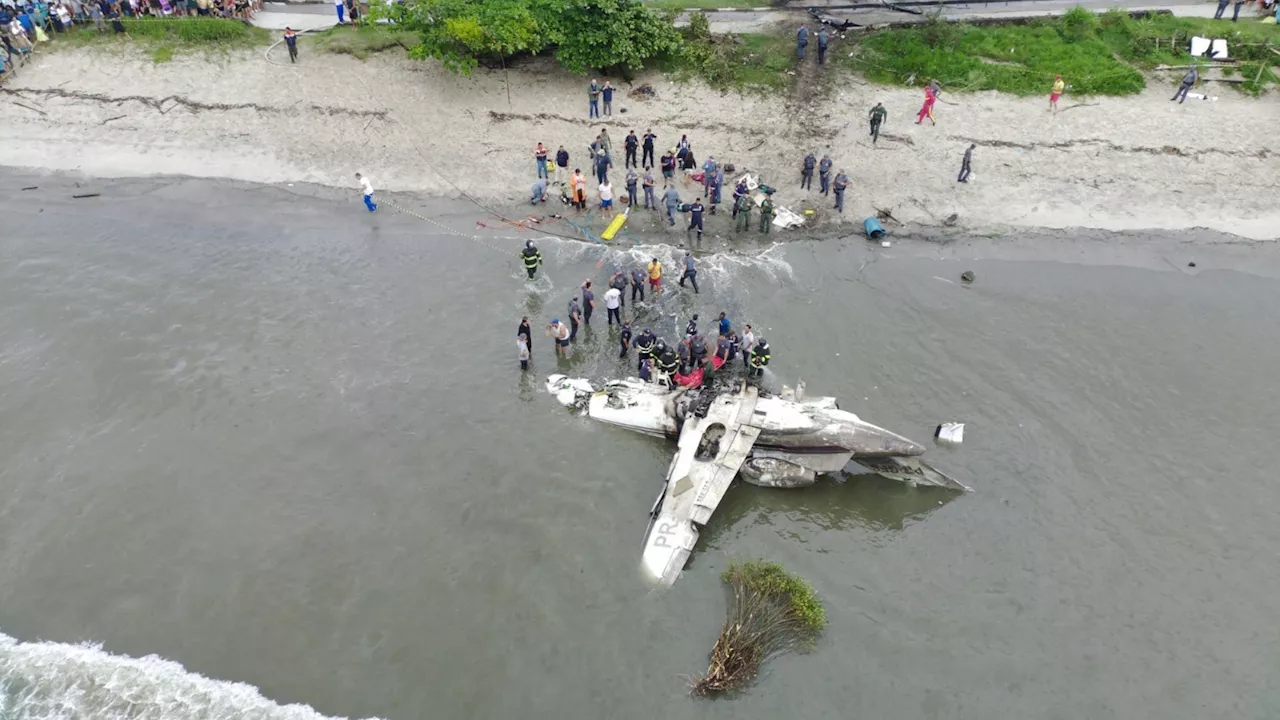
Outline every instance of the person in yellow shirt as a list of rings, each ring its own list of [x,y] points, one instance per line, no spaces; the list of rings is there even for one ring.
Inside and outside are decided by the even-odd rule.
[[[1065,83],[1060,75],[1056,75],[1052,88],[1049,103],[1051,111],[1056,113],[1058,110],[1058,101],[1065,89]]]
[[[651,293],[654,297],[661,291],[662,265],[655,256],[647,266],[647,271]]]

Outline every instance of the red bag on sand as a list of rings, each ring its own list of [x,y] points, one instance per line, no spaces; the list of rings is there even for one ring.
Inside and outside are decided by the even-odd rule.
[[[725,361],[718,356],[712,356],[711,362],[713,369],[718,370],[722,367]]]
[[[698,183],[703,183],[705,179],[705,172],[695,172],[690,175],[692,180]]]

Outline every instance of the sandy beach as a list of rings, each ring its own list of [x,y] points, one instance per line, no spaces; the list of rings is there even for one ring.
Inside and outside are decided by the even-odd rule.
[[[1219,100],[1170,103],[1171,88],[1157,87],[1129,99],[1064,97],[1059,115],[1049,113],[1046,98],[1018,98],[994,94],[944,93],[936,109],[937,127],[913,124],[921,93],[851,80],[826,95],[808,88],[780,96],[726,94],[652,75],[621,84],[612,119],[587,120],[586,79],[569,75],[548,62],[530,61],[507,72],[480,70],[468,78],[387,53],[362,62],[348,56],[312,54],[304,47],[300,64],[289,66],[282,52],[182,56],[159,66],[146,57],[84,49],[41,54],[5,87],[0,113],[8,141],[0,145],[0,164],[117,177],[169,174],[271,183],[306,182],[354,188],[353,172],[370,174],[380,189],[454,197],[460,190],[511,212],[523,212],[535,174],[532,153],[536,141],[570,150],[571,165],[583,165],[585,145],[607,126],[618,153],[629,128],[659,135],[659,153],[687,132],[700,164],[709,153],[779,188],[778,203],[796,210],[814,208],[813,226],[839,231],[882,208],[908,224],[938,225],[954,213],[956,227],[973,232],[1008,232],[1024,227],[1132,229],[1208,228],[1254,239],[1272,239],[1280,226],[1280,213],[1271,197],[1280,181],[1280,166],[1268,144],[1280,100],[1247,98],[1222,85],[1207,84]],[[831,200],[798,189],[800,162],[805,152],[828,153],[853,178],[843,218],[831,211]],[[865,115],[878,100],[890,112],[877,148],[870,143]],[[961,156],[970,143],[976,144],[971,183],[955,182]],[[651,100],[628,91],[644,83],[657,91]],[[687,185],[681,196],[696,196],[695,186]]]

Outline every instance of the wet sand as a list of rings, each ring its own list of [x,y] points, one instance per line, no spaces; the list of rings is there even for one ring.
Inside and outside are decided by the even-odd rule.
[[[366,172],[378,188],[454,198],[462,191],[511,213],[522,212],[535,177],[532,154],[535,142],[567,147],[575,167],[601,126],[609,129],[618,159],[628,129],[659,134],[659,153],[687,133],[700,163],[710,153],[779,187],[778,204],[797,210],[812,209],[816,226],[855,225],[881,207],[905,222],[941,226],[954,213],[956,227],[969,232],[1011,232],[1027,228],[1174,229],[1202,227],[1260,240],[1276,237],[1280,214],[1273,200],[1280,174],[1269,136],[1280,102],[1274,94],[1255,100],[1213,86],[1218,102],[1169,103],[1170,88],[1155,88],[1133,98],[1065,98],[1059,115],[1049,114],[1045,98],[1014,98],[991,93],[945,93],[936,109],[938,127],[914,124],[920,92],[874,86],[855,79],[824,95],[810,67],[795,93],[771,96],[724,94],[647,75],[636,80],[656,88],[656,99],[643,99],[620,87],[613,117],[601,122],[586,119],[585,80],[537,60],[504,73],[479,70],[471,77],[452,76],[434,65],[381,54],[363,62],[344,56],[310,54],[304,50],[300,65],[268,63],[261,53],[179,58],[159,66],[140,56],[79,50],[41,55],[5,88],[9,98],[45,111],[44,115],[8,102],[0,106],[10,141],[0,147],[0,165],[76,170],[105,178],[170,174],[272,183],[306,182],[354,189],[353,172]],[[806,151],[829,154],[853,179],[844,216],[831,212],[831,199],[799,190],[799,164]],[[866,113],[879,100],[890,112],[877,147],[867,138]],[[961,156],[970,142],[976,145],[971,183],[955,182]],[[692,199],[700,190],[681,184],[682,198]],[[615,191],[621,189],[621,167],[614,170]]]

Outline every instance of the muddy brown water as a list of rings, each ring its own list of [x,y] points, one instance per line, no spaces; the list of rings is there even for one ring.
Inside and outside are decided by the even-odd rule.
[[[622,371],[601,311],[568,362],[555,362],[548,339],[534,337],[534,370],[520,374],[513,339],[520,315],[545,325],[582,280],[656,251],[544,240],[544,277],[529,286],[514,259],[522,237],[514,228],[477,234],[474,206],[397,199],[441,225],[384,209],[369,217],[355,193],[184,180],[85,182],[100,198],[73,200],[70,179],[5,172],[0,371],[0,717],[219,717],[554,718],[1073,718],[1270,717],[1276,706],[1276,487],[1279,263],[1272,247],[1198,236],[1023,235],[995,239],[894,237],[889,250],[851,239],[803,240],[704,259],[701,295],[674,288],[635,317],[670,336],[692,311],[750,322],[772,342],[775,382],[801,380],[875,423],[924,441],[939,421],[967,422],[965,444],[925,456],[977,490],[963,497],[847,473],[800,492],[734,486],[711,522],[685,575],[669,592],[652,591],[638,576],[639,545],[672,448],[571,416],[541,390],[548,372],[604,377]],[[775,659],[754,689],[728,702],[689,700],[682,676],[702,670],[726,607],[717,574],[731,557],[774,558],[811,581],[824,600],[830,625],[815,653]]]

